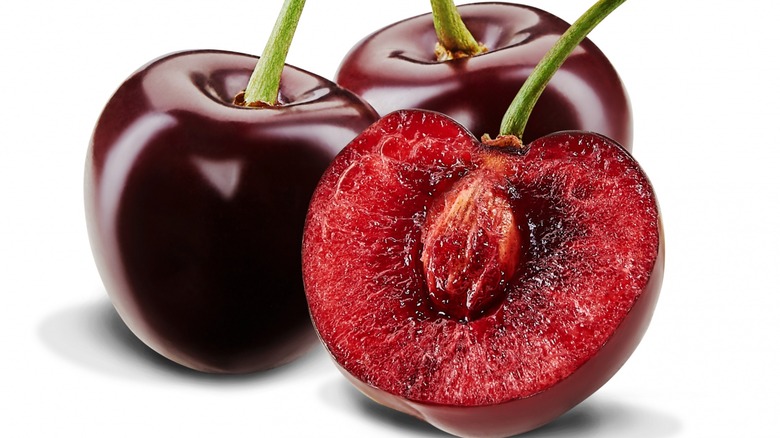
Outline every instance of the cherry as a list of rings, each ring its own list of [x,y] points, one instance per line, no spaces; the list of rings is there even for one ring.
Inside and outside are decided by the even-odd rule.
[[[468,129],[444,114],[423,110],[401,110],[385,116],[352,141],[330,164],[312,198],[304,232],[303,261],[304,284],[316,331],[344,376],[372,399],[459,436],[509,436],[531,430],[554,419],[589,396],[612,377],[636,348],[649,324],[659,294],[664,268],[664,244],[660,213],[652,185],[639,164],[620,144],[602,135],[578,130],[546,135],[525,145],[521,140],[532,107],[548,79],[588,32],[624,0],[600,0],[561,37],[526,81],[503,121],[500,137],[477,139]]]
[[[338,151],[377,118],[376,113],[357,96],[314,74],[278,62],[269,69],[278,71],[277,84],[262,92],[278,102],[243,105],[234,102],[259,64],[257,57],[221,51],[193,51],[167,55],[141,68],[122,84],[106,106],[95,127],[87,158],[85,190],[87,221],[95,259],[108,293],[123,320],[140,339],[167,358],[194,369],[211,372],[244,373],[275,367],[298,357],[317,341],[310,321],[301,279],[300,242],[309,199],[321,174]]]
[[[390,113],[359,136],[335,159],[319,185],[312,200],[304,236],[304,282],[314,324],[323,343],[349,381],[375,401],[424,420],[458,436],[509,436],[535,428],[556,418],[598,389],[618,370],[638,344],[649,323],[659,293],[663,269],[663,246],[660,217],[651,185],[637,163],[619,144],[596,134],[573,132],[553,134],[534,141],[523,152],[485,146],[459,124],[439,113],[413,110]]]
[[[510,101],[544,54],[569,26],[561,19],[544,11],[529,6],[501,3],[470,4],[458,8],[465,23],[476,39],[486,47],[487,52],[466,53],[455,59],[439,61],[435,49],[437,41],[441,41],[433,24],[444,21],[439,27],[445,30],[455,26],[446,23],[457,20],[446,13],[452,0],[433,0],[434,13],[418,16],[388,26],[368,36],[352,48],[342,62],[336,74],[336,82],[362,96],[383,116],[397,109],[418,108],[442,112],[454,118],[477,135],[497,132],[502,117]],[[584,40],[552,80],[537,104],[524,136],[529,141],[550,133],[562,130],[582,130],[598,132],[615,140],[630,151],[632,147],[632,120],[630,103],[621,79],[604,54],[589,40]]]

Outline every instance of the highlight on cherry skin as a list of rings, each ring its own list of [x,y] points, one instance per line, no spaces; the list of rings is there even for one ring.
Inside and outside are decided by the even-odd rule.
[[[300,244],[309,198],[331,159],[353,138],[378,118],[375,112],[358,97],[327,80],[291,66],[283,67],[278,105],[250,108],[232,102],[246,85],[259,58],[231,52],[203,50],[170,54],[147,64],[127,79],[110,99],[98,121],[89,147],[85,175],[86,218],[94,257],[110,298],[125,323],[144,343],[171,360],[196,370],[219,373],[246,373],[277,367],[298,357],[318,342],[311,324],[301,278]]]
[[[304,231],[303,266],[305,289],[316,331],[340,370],[356,387],[377,402],[422,419],[443,430],[459,436],[508,436],[532,430],[557,418],[597,390],[623,365],[640,341],[651,319],[663,276],[664,247],[660,213],[651,183],[636,161],[618,143],[598,134],[571,131],[543,136],[520,149],[485,146],[464,127],[443,114],[419,110],[405,110],[388,114],[361,134],[337,156],[323,176],[312,199]]]
[[[467,28],[488,51],[445,61],[437,59],[437,35],[431,13],[410,18],[387,26],[367,36],[355,45],[343,59],[335,77],[336,82],[361,96],[382,115],[401,109],[416,108],[442,112],[457,120],[477,136],[497,133],[503,116],[511,101],[545,53],[569,27],[569,23],[550,13],[527,5],[489,2],[462,5],[457,8]],[[617,71],[604,53],[590,39],[585,39],[569,57],[547,86],[531,116],[523,139],[528,141],[562,130],[593,131],[611,138],[631,152],[633,145],[633,120],[629,96]]]

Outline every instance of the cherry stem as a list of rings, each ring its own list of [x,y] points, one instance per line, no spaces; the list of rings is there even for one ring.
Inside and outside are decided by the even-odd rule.
[[[243,99],[245,106],[258,106],[258,103],[273,106],[278,104],[278,96],[282,73],[288,52],[306,0],[285,0],[263,52],[249,80]]]
[[[431,0],[431,4],[433,15],[434,26],[439,42],[437,49],[437,55],[440,61],[456,58],[474,56],[485,52],[487,49],[476,40],[466,26],[461,17],[453,0]]]
[[[505,114],[500,127],[500,136],[515,136],[521,140],[530,115],[535,105],[549,81],[571,53],[600,22],[626,0],[599,0],[578,19],[558,40],[537,65],[524,83]]]

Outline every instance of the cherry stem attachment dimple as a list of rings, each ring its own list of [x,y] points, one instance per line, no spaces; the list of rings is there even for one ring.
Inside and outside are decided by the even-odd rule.
[[[480,54],[486,52],[487,48],[476,40],[464,23],[453,0],[431,0],[431,4],[433,15],[434,26],[439,41],[436,48],[436,54],[439,61],[443,61],[457,58],[468,57]]]
[[[243,104],[247,106],[273,106],[278,104],[278,96],[282,73],[288,52],[306,0],[285,0],[263,52],[250,78],[246,89],[243,95]]]
[[[533,108],[547,85],[555,73],[573,51],[598,24],[626,0],[599,0],[578,19],[559,39],[536,66],[510,105],[502,120],[499,137],[504,136],[515,136],[521,144],[522,136]]]

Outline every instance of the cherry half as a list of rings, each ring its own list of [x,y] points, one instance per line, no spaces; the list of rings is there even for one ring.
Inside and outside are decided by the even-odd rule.
[[[281,73],[278,102],[251,107],[235,104],[233,98],[245,88],[259,59],[254,56],[220,51],[193,51],[167,55],[141,68],[122,84],[106,106],[95,127],[87,158],[85,192],[87,224],[94,255],[106,289],[122,319],[140,339],[167,358],[194,369],[208,372],[245,373],[274,367],[295,359],[317,341],[311,325],[301,279],[300,245],[308,201],[322,173],[337,152],[378,117],[359,97],[318,76],[287,65]]]
[[[438,113],[410,109],[384,116],[338,155],[324,176],[312,200],[304,236],[303,261],[304,282],[315,328],[343,374],[373,400],[424,420],[458,436],[509,436],[536,428],[559,416],[597,390],[618,370],[638,344],[649,323],[659,293],[663,269],[663,245],[660,217],[652,187],[637,163],[619,144],[596,134],[573,132],[552,134],[533,141],[524,151],[486,147],[458,123]]]
[[[304,284],[315,329],[340,370],[362,392],[382,404],[420,418],[445,431],[460,436],[503,437],[522,433],[546,424],[578,404],[607,382],[631,355],[648,327],[660,290],[664,267],[664,244],[660,212],[652,185],[638,163],[620,144],[598,133],[566,131],[543,136],[525,145],[520,140],[529,110],[514,118],[515,101],[502,125],[517,133],[478,140],[468,129],[444,114],[423,110],[400,110],[383,117],[355,139],[332,162],[315,191],[307,217],[303,249]],[[524,108],[534,103],[549,76],[586,34],[624,0],[600,0],[560,38],[517,95]]]
[[[418,108],[442,112],[454,118],[477,136],[498,131],[502,117],[512,98],[544,55],[570,25],[550,13],[525,5],[502,3],[482,3],[458,6],[463,21],[475,38],[487,48],[487,52],[444,61],[438,60],[435,50],[438,40],[433,14],[420,15],[388,26],[368,36],[352,48],[342,62],[336,75],[336,82],[362,96],[383,116],[397,109]],[[529,141],[560,130],[576,130],[593,131],[612,138],[630,151],[632,147],[632,119],[629,98],[621,80],[611,63],[596,45],[586,38],[567,60],[545,90],[535,107],[524,136]],[[450,3],[446,0],[431,3]]]

